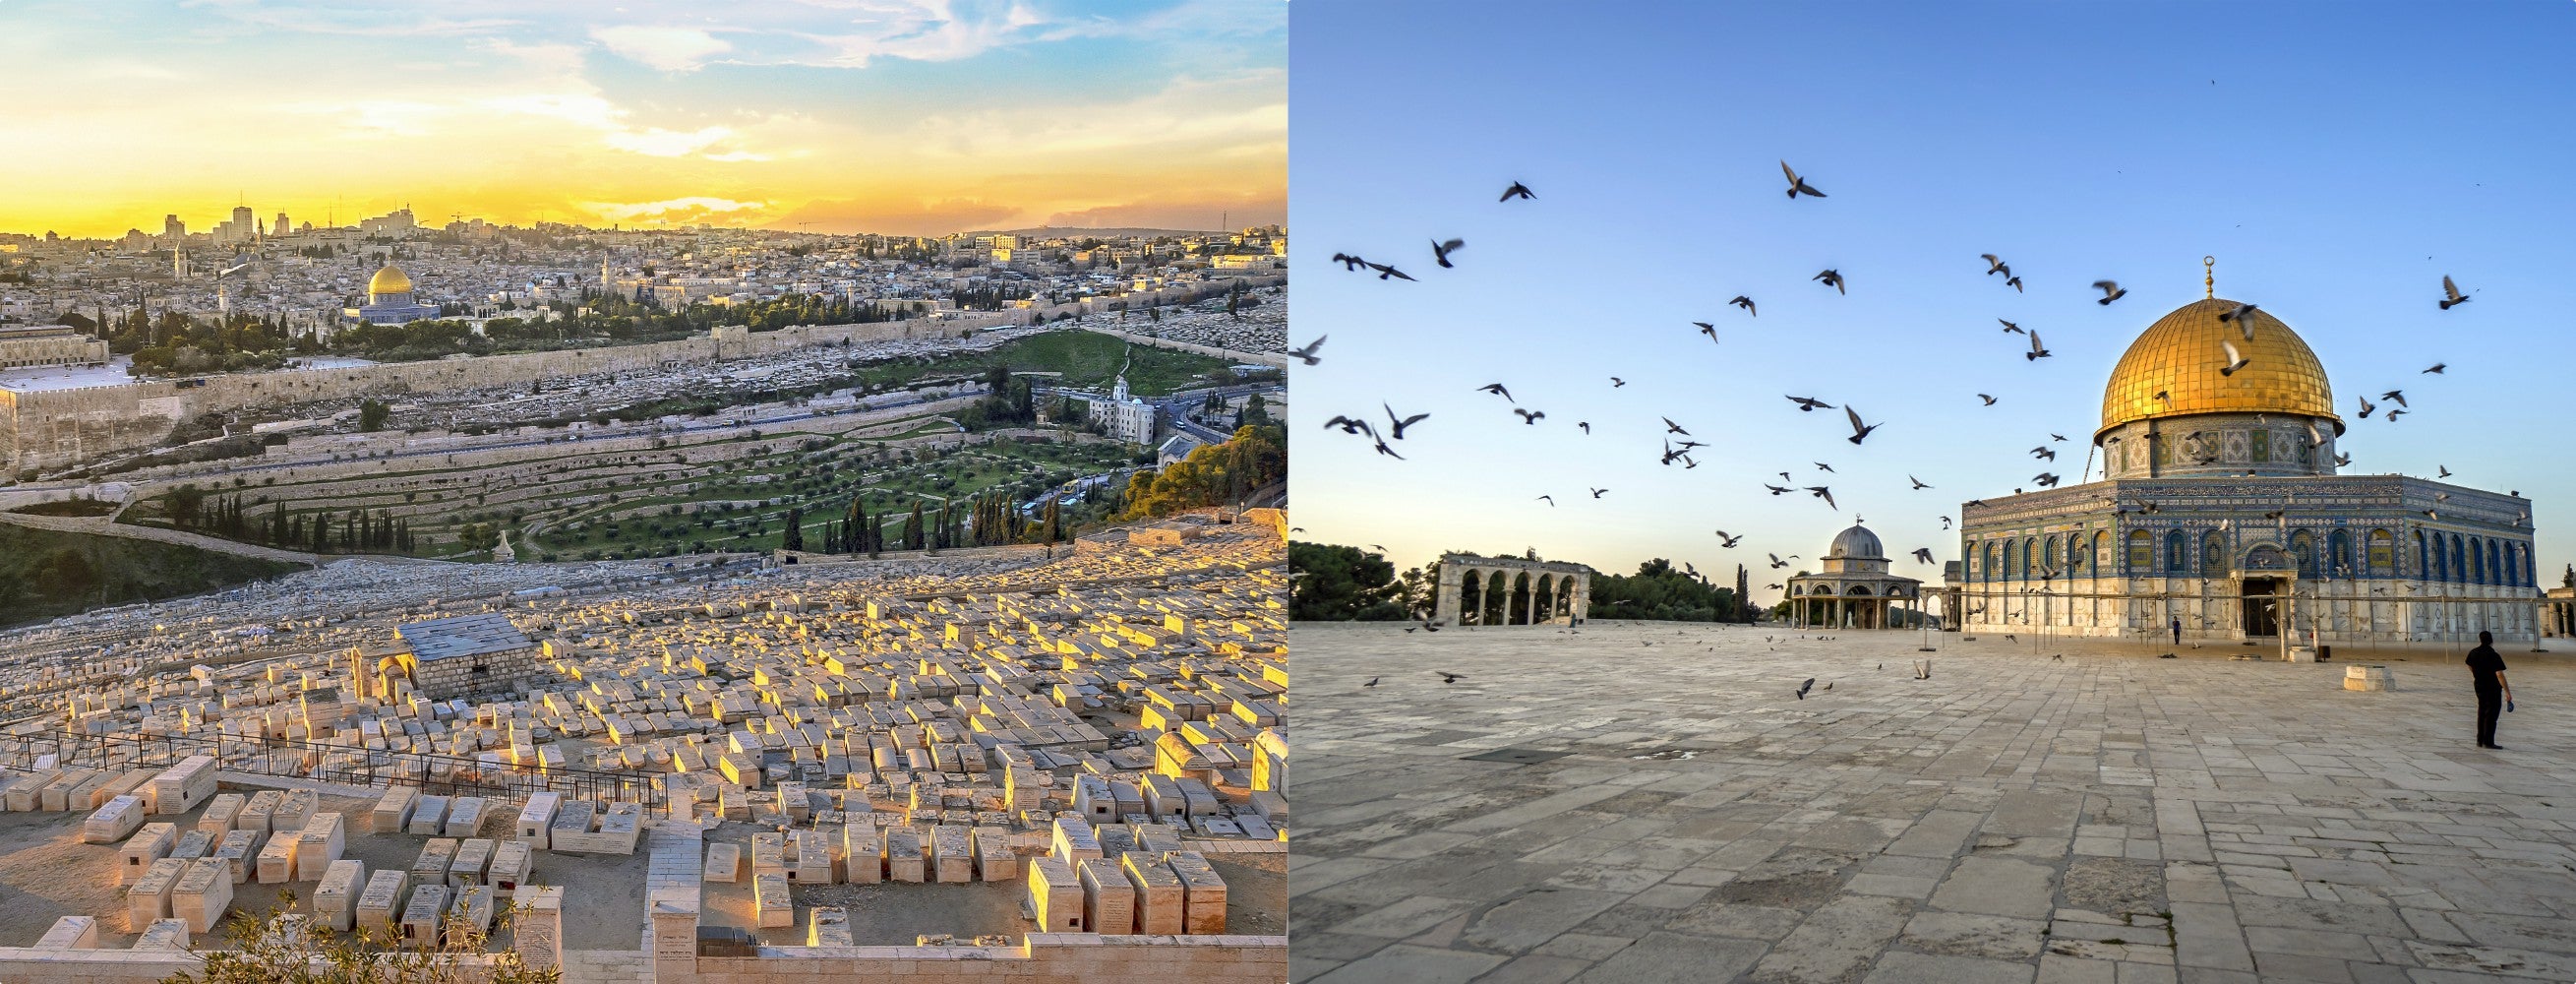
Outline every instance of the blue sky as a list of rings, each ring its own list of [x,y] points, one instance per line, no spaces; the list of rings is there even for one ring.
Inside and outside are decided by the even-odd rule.
[[[699,223],[914,235],[1045,225],[1213,228],[1230,211],[1241,227],[1284,218],[1286,5],[1278,0],[789,0],[715,4],[664,0],[329,2],[318,0],[165,0],[104,4],[62,0],[0,0],[0,131],[19,152],[0,155],[0,188],[32,192],[0,201],[0,231],[110,237],[173,213],[202,230],[242,199],[262,217],[348,221],[412,203],[423,216],[668,225]]]
[[[1625,573],[1646,557],[1753,566],[1757,599],[1776,600],[1761,553],[1814,557],[1857,513],[1901,556],[1920,546],[1955,560],[1958,503],[2026,487],[2044,467],[2026,452],[2061,433],[2059,474],[2081,470],[2111,364],[2149,322],[2202,294],[2202,255],[2215,255],[2218,296],[2260,303],[2300,333],[2324,362],[2348,421],[2355,394],[2404,387],[2416,411],[2398,421],[2351,422],[2348,473],[2455,473],[2453,483],[2532,496],[2546,584],[2576,555],[2576,482],[2561,395],[2576,368],[2576,188],[2576,4],[1865,4],[1371,4],[1301,0],[1292,10],[1290,203],[1298,276],[1295,342],[1329,333],[1323,365],[1296,370],[1294,497],[1304,540],[1385,545],[1401,570],[1448,550],[1521,550]],[[1408,434],[1401,462],[1375,455],[1366,440],[1319,429],[1331,414],[1384,415],[1379,403],[1433,416]],[[1662,415],[1708,442],[1696,470],[1658,466]],[[1881,429],[1855,449],[1839,411],[1802,414],[1781,397],[1792,393],[1855,405]],[[1761,490],[1779,471],[1833,488],[1842,508]],[[1397,264],[1421,283],[1383,282],[1327,261],[1337,251]],[[2056,356],[2031,363],[1997,317],[2039,330]],[[1984,272],[1987,251],[2007,259],[2028,287],[2018,295]],[[1829,198],[1785,199],[1784,157]],[[1486,384],[1499,381],[1546,419],[1526,426]],[[1427,239],[1464,237],[1453,271],[1434,267]],[[2445,273],[2477,299],[2448,313],[2435,308]],[[2131,292],[2106,308],[2088,284],[2107,277]],[[1849,278],[1848,297],[1808,280],[1830,266]],[[1537,201],[1495,202],[1514,179],[1533,187]],[[1939,567],[1901,560],[1897,571],[1937,582]],[[1757,318],[1723,304],[1741,292],[1761,305]],[[1736,551],[1719,549],[1715,529],[1747,535]],[[1717,323],[1715,346],[1689,322]]]

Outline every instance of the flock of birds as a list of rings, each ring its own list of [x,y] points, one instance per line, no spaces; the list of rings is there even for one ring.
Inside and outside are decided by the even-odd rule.
[[[1429,418],[1430,413],[1399,414],[1389,403],[1381,402],[1388,422],[1382,427],[1369,416],[1334,415],[1324,426],[1373,441],[1375,453],[1404,461],[1397,448],[1409,429]],[[1665,415],[1660,464],[1668,468],[1678,462],[1687,470],[1700,467],[1694,451],[1708,446],[1684,426]],[[1860,411],[1846,403],[1839,407],[1815,396],[1785,395],[1800,412],[1843,409],[1850,432],[1844,440],[1859,447],[1885,422],[1867,423]],[[1337,252],[1331,258],[1348,272],[1374,273],[1379,280],[1420,281],[1393,265],[1368,260],[1357,254]],[[1802,491],[1838,511],[1832,487],[1826,484],[1800,485],[1788,471],[1780,471],[1781,485],[1764,482],[1762,487],[1775,497]],[[1535,427],[1548,418],[1546,411],[1520,405],[1503,381],[1476,387],[1476,391],[1500,397],[1523,425]],[[2254,360],[2232,340],[2222,340],[2220,350],[2207,355],[2223,377],[2245,370]],[[2256,338],[2258,304],[2240,303],[2218,317],[2239,329],[2242,340],[2250,344]],[[2027,350],[2021,353],[2028,363],[2052,356],[2038,332],[1999,318],[2004,333],[2025,335]],[[1786,196],[1793,201],[1802,196],[1821,199],[1828,196],[1782,160]],[[1461,238],[1431,238],[1434,263],[1442,269],[1455,269],[1453,257],[1467,246]],[[1997,254],[1985,253],[1986,275],[2004,277],[2002,284],[2021,294],[2023,279]],[[2393,388],[2381,393],[2380,402],[2393,404],[2383,419],[2392,422],[2410,410],[2403,389]],[[2095,301],[2104,307],[2122,299],[2129,292],[2114,280],[2102,279],[2090,284],[2103,295]],[[1811,277],[1811,281],[1834,289],[1838,296],[1847,295],[1847,278],[1837,269],[1827,268]],[[2446,311],[2470,300],[2446,274],[2439,309]],[[1498,202],[1535,201],[1538,196],[1525,184],[1515,180],[1502,193]],[[1321,363],[1317,353],[1327,339],[1321,337],[1289,353],[1310,367]],[[2202,450],[2191,456],[2204,465],[2216,461],[2216,454],[2196,431],[2181,442]],[[1725,303],[1758,318],[1757,302],[1741,293]],[[1719,344],[1719,330],[1715,322],[1691,321],[1694,331]],[[2030,451],[2035,460],[2054,462],[2057,451],[2044,442]],[[2063,478],[2045,470],[2031,480],[2041,488],[2056,487]],[[1733,550],[1743,538],[1718,529],[1719,547]],[[2360,417],[2368,419],[2381,408],[2365,396],[2359,398]],[[1910,555],[1921,564],[1937,563],[1930,548],[1916,548]],[[2311,423],[2308,428],[2310,449],[2322,446],[2326,440]],[[2000,400],[1994,394],[1977,393],[1982,406],[1995,406]],[[1772,570],[1790,566],[1775,552],[1769,555]],[[1908,474],[1911,491],[1934,488]],[[1610,489],[1587,487],[1591,499],[1600,500]],[[1575,426],[1588,436],[1594,432],[1591,421],[1577,421]],[[2447,364],[2436,362],[2422,374],[2443,374]],[[1541,494],[1532,499],[1556,507],[1554,494]],[[1820,473],[1834,473],[1829,462],[1813,462]],[[1625,378],[1609,377],[1613,390],[1627,386]],[[2137,503],[2144,512],[2159,511],[2153,502]],[[1438,623],[1428,621],[1416,628],[1438,632]],[[2337,466],[2349,465],[2349,454],[2335,455]],[[1939,516],[1945,530],[1952,528],[1952,517]],[[2153,398],[2170,402],[2170,392],[2157,392]],[[2067,442],[2065,435],[2050,434],[2052,442]],[[1706,582],[1694,569],[1692,576]]]

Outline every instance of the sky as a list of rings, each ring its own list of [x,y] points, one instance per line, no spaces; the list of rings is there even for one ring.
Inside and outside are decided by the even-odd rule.
[[[919,235],[1043,225],[1212,229],[1274,223],[1285,218],[1287,4],[1278,0],[784,0],[729,3],[247,0],[93,3],[82,0],[0,0],[0,135],[0,231],[96,236],[159,231],[165,213],[203,231],[244,202],[260,217],[347,223],[409,204],[424,223],[464,216],[522,225],[545,219],[633,227],[705,222],[807,231]]]
[[[2355,473],[2406,473],[2532,497],[2544,584],[2576,557],[2576,472],[2564,432],[2576,345],[2575,213],[2576,4],[1749,4],[1503,5],[1469,18],[1455,5],[1299,0],[1292,14],[1290,191],[1299,297],[1293,344],[1328,335],[1320,365],[1293,371],[1298,538],[1385,548],[1400,572],[1450,551],[1538,553],[1625,574],[1650,557],[1692,563],[1724,584],[1747,563],[1758,601],[1777,600],[1766,552],[1811,571],[1835,532],[1864,516],[1904,574],[1939,584],[1940,562],[1959,558],[1958,504],[2083,470],[2111,366],[2147,324],[2202,295],[2203,255],[2214,256],[2217,296],[2258,303],[2301,334],[2329,371]],[[1389,458],[1322,423],[1337,413],[1385,419],[1427,412]],[[2354,395],[2404,387],[2414,409],[2398,422],[2354,420]],[[1665,416],[1705,443],[1695,469],[1659,466]],[[1788,394],[1855,406],[1878,430],[1856,448],[1841,411],[1800,413]],[[1763,491],[1781,472],[1833,489],[1839,505]],[[1396,265],[1419,283],[1342,271],[1337,251]],[[2040,331],[2054,357],[2033,361],[1998,318]],[[1982,253],[2000,254],[2025,281],[2024,294],[1987,275]],[[1788,199],[1783,158],[1829,197]],[[2448,312],[2436,308],[2446,273],[2475,299]],[[1809,280],[1829,267],[1846,276],[1847,296]],[[1441,270],[1428,241],[1466,240]],[[1497,203],[1514,180],[1538,198]],[[2100,278],[2130,292],[2101,306]],[[1725,305],[1739,293],[1755,299],[1758,316]],[[1503,382],[1518,404],[1475,388]],[[1513,406],[1547,413],[1524,425]]]

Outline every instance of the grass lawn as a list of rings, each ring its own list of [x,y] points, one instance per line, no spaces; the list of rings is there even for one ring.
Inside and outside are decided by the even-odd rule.
[[[301,570],[301,565],[229,555],[187,546],[131,539],[0,525],[0,626],[43,619],[100,607],[193,594]]]

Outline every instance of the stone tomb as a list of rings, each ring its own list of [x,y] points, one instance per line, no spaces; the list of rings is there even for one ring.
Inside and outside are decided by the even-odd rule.
[[[258,854],[256,862],[256,878],[260,884],[281,884],[293,881],[295,872],[295,856],[300,843],[300,833],[285,833],[281,832],[270,837]]]
[[[1083,895],[1084,928],[1093,933],[1124,935],[1135,933],[1135,892],[1118,861],[1105,858],[1092,858],[1083,860],[1076,868]]]
[[[721,842],[708,845],[703,875],[704,879],[711,882],[733,883],[738,880],[742,865],[742,853],[740,845],[728,842]]]
[[[514,839],[540,849],[548,848],[550,828],[563,803],[561,794],[554,791],[540,791],[532,794],[518,816],[514,832]]]
[[[128,838],[143,826],[148,810],[140,797],[127,795],[115,797],[89,815],[82,824],[79,839],[83,843],[109,843]],[[159,845],[160,854],[166,854],[171,838],[172,824],[155,824],[165,832]]]
[[[789,883],[783,874],[774,872],[762,872],[754,875],[752,884],[757,926],[764,929],[792,927],[794,923],[794,910]]]
[[[172,918],[158,920],[146,925],[130,948],[135,951],[156,952],[186,951],[192,938],[186,920]]]
[[[184,860],[194,860],[208,855],[213,849],[215,842],[212,835],[203,830],[192,829],[183,832],[171,848],[168,856]]]
[[[440,945],[439,935],[450,897],[450,890],[444,883],[414,885],[399,921],[400,945],[407,949],[431,949]]]
[[[447,872],[444,883],[459,891],[486,883],[486,875],[497,841],[484,838],[467,838],[460,843]]]
[[[313,896],[314,915],[325,925],[336,932],[347,932],[353,928],[357,902],[367,883],[364,863],[356,859],[342,859],[331,862]]]
[[[896,882],[919,883],[925,880],[926,859],[922,836],[918,830],[907,826],[885,830],[886,844],[885,852],[887,880]]]
[[[233,830],[246,802],[246,797],[237,793],[222,793],[215,796],[201,815],[196,825],[198,829],[219,837]]]
[[[516,840],[496,842],[486,877],[487,882],[501,892],[515,892],[534,875],[532,845]]]
[[[405,832],[414,836],[434,837],[439,836],[450,805],[450,797],[435,795],[422,795],[418,800],[411,813]]]
[[[186,757],[178,764],[153,777],[142,791],[152,813],[159,815],[184,814],[215,794],[217,783],[216,759],[210,755],[199,754]]]
[[[407,786],[396,786],[388,789],[371,811],[369,829],[371,834],[382,835],[396,834],[405,832],[415,809],[422,797],[419,789]]]
[[[262,790],[253,793],[233,821],[234,829],[252,830],[264,835],[272,831],[272,819],[285,795],[277,790]]]
[[[478,836],[487,802],[483,797],[458,797],[451,802],[448,815],[441,830],[442,836],[453,838],[464,838]]]
[[[492,886],[477,884],[458,890],[451,911],[453,917],[446,930],[453,936],[461,937],[460,941],[489,936],[497,910],[496,894]]]
[[[186,863],[186,869],[174,884],[170,901],[172,915],[186,921],[192,932],[208,932],[220,923],[233,898],[233,882],[229,868],[224,862],[214,859],[202,859]]]
[[[414,884],[444,884],[459,844],[458,840],[446,838],[432,838],[425,842],[409,872],[410,882]]]
[[[884,880],[885,863],[882,833],[877,827],[866,823],[849,823],[844,826],[842,880],[850,884],[877,884]]]
[[[295,856],[295,881],[317,881],[322,878],[331,864],[339,860],[345,845],[345,816],[337,812],[323,812],[312,815],[299,836]]]
[[[226,864],[233,884],[241,884],[249,881],[255,866],[255,861],[265,841],[265,836],[262,832],[245,829],[236,829],[226,833],[210,857]]]
[[[145,868],[154,861],[169,856],[175,843],[175,825],[164,822],[157,822],[140,827],[128,838],[120,849],[120,860],[118,870],[118,884],[130,884],[140,878]]]
[[[1084,931],[1082,925],[1084,901],[1081,881],[1073,867],[1054,857],[1034,859],[1028,866],[1028,903],[1039,933],[1070,933]]]
[[[996,826],[978,826],[973,829],[971,840],[976,877],[982,881],[999,881],[1016,880],[1020,874],[1019,858],[1013,846],[1015,837],[1007,828]]]
[[[1137,932],[1147,935],[1182,935],[1186,928],[1185,889],[1179,876],[1167,865],[1144,853],[1128,853],[1120,857],[1121,867],[1133,890]]]
[[[98,927],[94,917],[83,915],[67,915],[58,918],[32,948],[39,950],[95,949],[98,945]]]
[[[393,869],[382,869],[370,875],[355,907],[354,921],[358,928],[389,932],[395,928],[400,906],[408,893],[409,877],[406,872]]]
[[[1175,851],[1164,854],[1164,861],[1181,880],[1184,890],[1184,932],[1193,935],[1220,935],[1225,932],[1227,888],[1222,879],[1200,853],[1193,851]]]
[[[839,907],[818,907],[810,909],[807,945],[813,947],[850,947],[855,945],[853,932],[850,926],[846,909]]]
[[[171,858],[162,858],[152,862],[126,892],[127,916],[129,931],[136,931],[157,921],[171,918],[170,894],[189,863]]]

